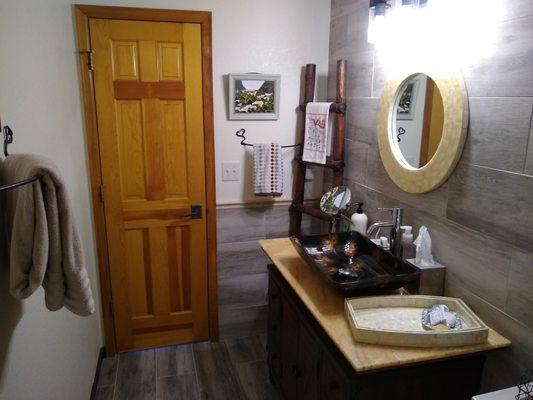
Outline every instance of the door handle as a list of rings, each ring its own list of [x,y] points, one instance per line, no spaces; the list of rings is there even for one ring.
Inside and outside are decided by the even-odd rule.
[[[184,214],[179,217],[183,218],[200,219],[202,218],[202,206],[200,205],[191,205],[191,209],[190,213]]]
[[[202,206],[200,205],[191,205],[191,210],[189,213],[181,215],[181,218],[202,219]]]

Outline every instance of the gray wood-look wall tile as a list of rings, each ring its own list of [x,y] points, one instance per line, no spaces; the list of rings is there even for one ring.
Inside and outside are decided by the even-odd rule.
[[[507,21],[519,18],[523,18],[529,16],[533,16],[533,2],[530,0],[515,0],[506,4],[505,5],[505,9],[503,13],[500,18],[501,21]]]
[[[530,126],[530,121],[533,108],[533,98],[470,98],[470,129],[463,155],[463,160],[472,164],[521,173],[523,172],[527,149]]]
[[[376,125],[377,113],[379,109],[379,99],[373,98],[351,98],[347,100],[347,112],[346,116],[347,120],[347,127],[346,138],[352,140],[362,142],[373,145],[377,144]]]
[[[155,349],[156,367],[156,374],[157,378],[161,378],[171,376],[194,374],[194,364],[191,345],[186,344],[186,345],[162,347]]]
[[[329,49],[331,53],[339,52],[346,48],[349,44],[348,37],[348,32],[349,18],[347,14],[341,14],[335,18],[331,19],[330,26],[330,34]]]
[[[266,271],[268,260],[257,241],[251,241],[249,242],[227,243],[222,243],[218,245],[217,254],[217,267],[218,279],[234,278],[252,274],[265,273]]]
[[[267,329],[267,320],[268,312],[266,304],[261,306],[247,307],[243,309],[227,308],[221,308],[219,311],[219,318],[220,322],[219,327],[221,340],[243,337],[264,333]]]
[[[265,211],[263,207],[253,207],[221,208],[217,209],[217,239],[218,243],[230,243],[264,239],[265,237]]]
[[[275,387],[270,384],[268,377],[268,371],[267,364],[263,361],[254,361],[256,362],[239,363],[236,367],[238,376],[247,399],[250,400],[276,400],[280,399]]]
[[[495,390],[516,385],[519,377],[530,366],[530,362],[533,358],[533,331],[519,321],[511,317],[466,289],[461,280],[447,277],[445,295],[462,298],[470,308],[489,326],[512,341],[512,346],[504,350],[489,353],[485,366],[482,392]]]
[[[254,335],[241,338],[235,338],[226,340],[226,343],[230,357],[233,363],[249,362],[254,361],[262,361],[266,360],[266,352],[260,337],[260,335]]]
[[[268,277],[266,273],[246,275],[230,278],[218,279],[218,303],[220,308],[242,308],[266,304],[266,295],[268,283]]]
[[[499,96],[503,97],[526,96],[533,96],[533,74],[531,74],[531,67],[533,59],[533,15],[504,22],[496,27],[498,31],[497,39],[492,48],[492,55],[479,61],[475,66],[471,66],[463,69],[469,96],[484,97]],[[506,3],[511,6],[511,2]]]
[[[334,19],[344,14],[348,14],[352,13],[361,8],[365,8],[368,16],[368,6],[369,4],[367,0],[331,0],[331,18]]]
[[[199,343],[194,345],[193,348],[200,390],[200,398],[207,398],[211,400],[226,400],[230,399],[235,400],[246,399],[239,382],[235,374],[226,346],[224,342],[215,342],[211,343]]]
[[[437,216],[444,216],[446,213],[446,206],[448,199],[448,183],[446,182],[440,187],[430,192],[422,194],[412,194],[404,191],[394,184],[388,175],[384,167],[377,147],[371,147],[367,153],[366,185],[384,194],[401,202]]]
[[[533,177],[474,166],[461,163],[450,180],[449,200],[447,211],[447,217],[461,224],[513,244],[521,248],[533,250],[533,204],[531,200],[533,192]]]
[[[275,205],[271,207],[265,209],[265,213],[266,235],[267,238],[288,237],[289,229],[289,204],[284,204],[282,205]]]
[[[115,400],[151,400],[155,399],[155,382],[156,378],[155,357],[154,349],[122,353],[120,356],[115,393]]]
[[[103,359],[102,362],[98,382],[98,386],[114,385],[116,381],[117,367],[118,359],[118,355],[113,357],[108,357]]]
[[[369,145],[365,143],[357,141],[345,140],[345,155],[346,165],[344,175],[346,178],[354,182],[365,184],[366,182],[366,176],[367,154],[370,149]]]
[[[525,165],[524,168],[524,173],[528,175],[533,176],[533,120],[532,118],[530,129],[528,148],[527,152]]]
[[[507,303],[505,309],[507,313],[523,323],[533,330],[533,253],[515,249],[513,249],[511,257]]]
[[[460,225],[447,222],[446,220],[437,218],[417,212],[413,215],[409,215],[408,223],[413,224],[416,234],[421,225],[427,226],[432,240],[432,251],[435,259],[446,267],[446,278],[454,276],[461,280],[465,288],[492,304],[503,309],[507,299],[507,284],[509,273],[511,253],[508,246],[498,240],[485,236],[481,236],[474,231],[467,229]]]
[[[113,400],[115,387],[116,386],[112,385],[110,386],[106,386],[98,387],[96,391],[96,394],[94,400]]]
[[[185,374],[187,375],[173,376],[157,379],[156,384],[157,400],[195,400],[200,399],[197,381],[195,374]]]

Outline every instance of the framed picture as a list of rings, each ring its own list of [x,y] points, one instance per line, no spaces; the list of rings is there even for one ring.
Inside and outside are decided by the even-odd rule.
[[[280,75],[253,74],[229,74],[229,120],[277,120],[279,116],[280,82]]]
[[[420,81],[418,79],[414,79],[406,85],[404,90],[399,100],[397,110],[397,120],[412,120],[414,117],[416,102],[418,95],[418,89],[420,85]]]

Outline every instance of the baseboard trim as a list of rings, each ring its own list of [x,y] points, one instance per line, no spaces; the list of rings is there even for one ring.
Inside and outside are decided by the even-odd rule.
[[[96,397],[97,390],[101,367],[103,359],[106,357],[106,351],[105,347],[101,347],[99,351],[99,352],[96,369],[91,392],[90,399],[90,400],[94,400]]]

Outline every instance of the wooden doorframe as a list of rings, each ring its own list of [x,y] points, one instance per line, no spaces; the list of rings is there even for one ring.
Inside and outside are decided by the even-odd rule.
[[[89,23],[90,18],[183,23],[200,23],[201,34],[204,142],[206,194],[206,208],[205,212],[207,239],[208,301],[209,335],[210,340],[218,340],[218,316],[216,254],[216,208],[214,140],[212,62],[212,35],[211,12],[203,11],[189,11],[84,5],[76,4],[74,8],[76,23],[79,59],[80,81],[85,121],[88,161],[97,247],[103,322],[107,355],[116,354],[116,345],[112,304],[111,279],[110,275],[104,205],[101,200],[102,177],[96,107],[93,77],[89,66],[91,62],[90,51],[91,49]]]

